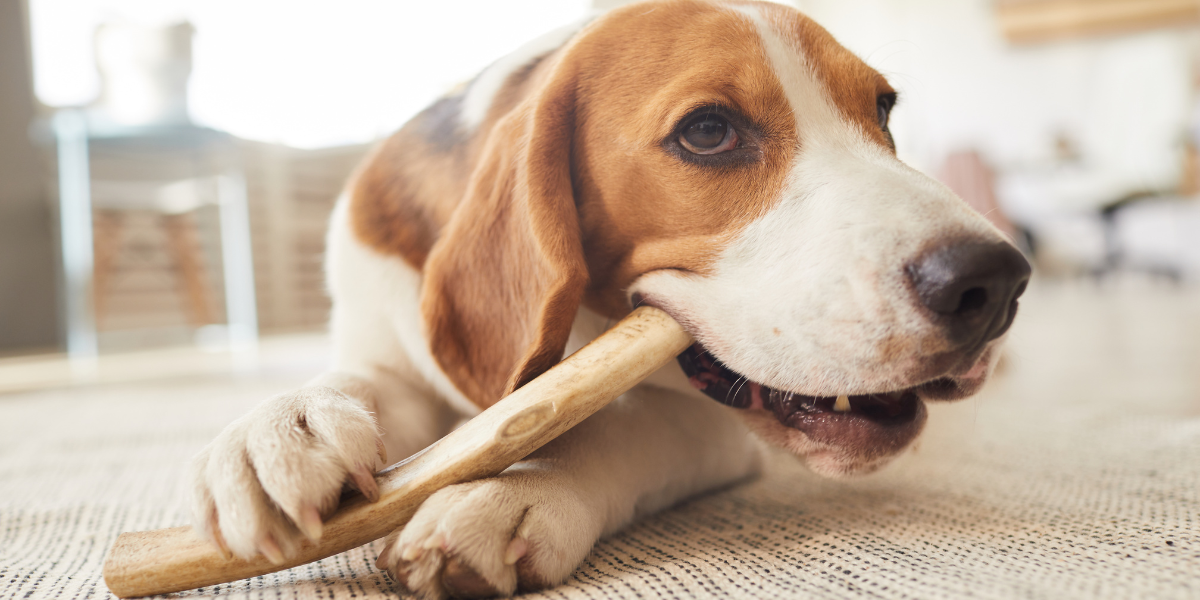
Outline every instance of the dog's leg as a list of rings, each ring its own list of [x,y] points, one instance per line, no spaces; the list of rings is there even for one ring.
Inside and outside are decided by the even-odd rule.
[[[360,364],[358,368],[329,371],[298,390],[269,399],[228,427],[193,460],[193,523],[199,533],[245,559],[260,553],[276,563],[292,553],[301,536],[316,539],[321,535],[321,519],[335,508],[344,484],[349,483],[371,498],[378,494],[372,474],[389,461],[402,459],[432,442],[448,431],[459,416],[429,390],[410,383],[403,373],[378,365]]]
[[[193,523],[199,533],[244,559],[260,554],[277,563],[291,553],[302,536],[314,539],[321,534],[321,518],[335,507],[344,484],[354,485],[369,497],[377,493],[372,473],[388,460],[401,460],[446,434],[460,417],[416,370],[404,348],[403,336],[417,330],[410,322],[416,317],[416,274],[398,260],[366,254],[349,237],[343,209],[335,213],[330,235],[328,272],[334,301],[332,327],[334,354],[332,369],[298,390],[269,399],[226,428],[192,463]]]
[[[562,582],[576,567],[600,537],[620,529],[639,516],[667,507],[689,496],[742,479],[758,471],[758,448],[731,410],[712,402],[663,389],[642,385],[498,477],[446,488],[429,498],[404,528],[390,535],[377,564],[423,598],[478,597],[542,588]]]

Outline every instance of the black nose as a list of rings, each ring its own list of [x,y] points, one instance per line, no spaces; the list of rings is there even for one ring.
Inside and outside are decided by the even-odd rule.
[[[1011,244],[1000,242],[961,242],[939,247],[927,252],[907,268],[921,303],[938,316],[934,318],[946,327],[948,339],[956,343],[982,343],[999,337],[1009,328],[1016,313],[1017,299],[1025,290],[1031,271],[1028,261]]]

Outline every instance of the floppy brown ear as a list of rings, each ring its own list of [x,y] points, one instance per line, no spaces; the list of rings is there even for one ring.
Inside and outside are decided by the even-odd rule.
[[[587,279],[571,179],[570,162],[574,112],[574,87],[569,79],[553,77],[546,86],[532,94],[494,126],[462,199],[425,263],[421,305],[433,356],[458,389],[477,405],[487,407],[560,361]]]

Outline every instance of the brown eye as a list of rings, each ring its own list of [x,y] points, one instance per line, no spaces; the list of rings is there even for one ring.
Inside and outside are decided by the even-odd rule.
[[[895,142],[889,128],[889,123],[890,113],[896,102],[897,96],[894,92],[881,94],[877,98],[877,113],[879,125],[887,141],[888,145],[894,152],[896,149]]]
[[[877,97],[877,113],[880,128],[887,133],[890,112],[896,101],[896,96],[893,92],[888,94],[883,94]]]
[[[737,132],[724,117],[711,113],[698,116],[690,121],[685,127],[679,139],[680,143],[684,148],[693,153],[706,155],[715,154],[736,148],[738,140]]]

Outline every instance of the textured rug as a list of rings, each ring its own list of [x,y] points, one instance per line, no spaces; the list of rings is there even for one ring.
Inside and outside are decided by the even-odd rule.
[[[929,428],[916,449],[879,474],[837,482],[814,477],[786,456],[774,456],[763,478],[686,503],[647,519],[600,543],[566,584],[530,598],[1135,598],[1200,598],[1200,297],[1182,292],[1133,293],[1043,288],[1032,293],[1013,332],[1003,372],[979,397],[956,404],[932,407]],[[100,574],[103,556],[119,532],[186,524],[181,474],[189,458],[231,420],[265,397],[299,384],[319,368],[322,349],[315,348],[310,358],[237,376],[211,375],[0,394],[0,598],[110,598]],[[398,596],[389,578],[373,568],[378,542],[307,566],[184,594],[228,598],[369,598]]]

